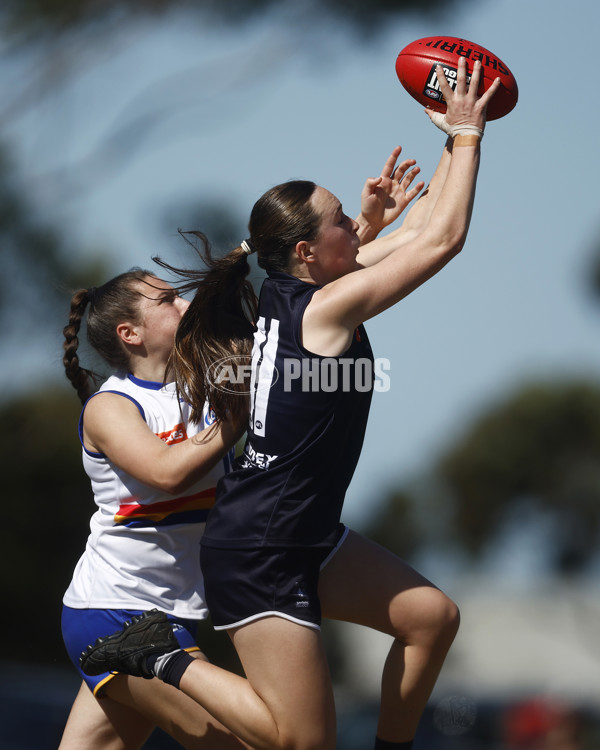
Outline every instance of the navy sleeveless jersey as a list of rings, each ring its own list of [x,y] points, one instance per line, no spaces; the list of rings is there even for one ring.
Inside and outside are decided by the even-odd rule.
[[[209,516],[202,544],[211,547],[237,547],[328,545],[337,535],[345,493],[353,475],[362,447],[371,400],[374,372],[372,351],[363,325],[358,327],[348,350],[338,357],[325,357],[312,354],[301,345],[301,322],[306,307],[319,287],[283,273],[273,273],[265,280],[260,294],[259,315],[252,356],[251,407],[249,431],[243,454],[234,463],[234,469],[218,483],[216,503]]]

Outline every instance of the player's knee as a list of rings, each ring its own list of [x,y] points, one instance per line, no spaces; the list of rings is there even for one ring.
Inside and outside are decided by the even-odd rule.
[[[407,627],[399,627],[396,637],[407,644],[422,643],[428,643],[433,646],[438,645],[449,648],[457,633],[460,622],[460,614],[459,609],[455,602],[438,589],[432,587],[421,590]],[[404,624],[406,623],[406,612],[398,611],[398,620]],[[397,608],[402,609],[399,602]]]
[[[438,589],[431,589],[428,594],[427,600],[424,613],[424,625],[431,635],[432,639],[437,643],[449,647],[456,635],[460,624],[460,613],[458,607],[455,602]]]
[[[460,612],[457,604],[442,592],[439,592],[440,595],[438,603],[438,619],[440,634],[451,643],[454,639],[458,631],[460,623]]]

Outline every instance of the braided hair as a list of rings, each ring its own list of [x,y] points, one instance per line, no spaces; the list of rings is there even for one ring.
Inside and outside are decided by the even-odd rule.
[[[127,371],[129,364],[129,354],[116,333],[117,325],[126,320],[136,323],[140,322],[139,302],[142,295],[137,285],[153,274],[139,268],[135,268],[114,278],[97,288],[81,289],[74,294],[71,300],[69,322],[64,328],[63,359],[65,374],[77,392],[83,405],[92,394],[100,378],[96,373],[81,366],[78,353],[80,328],[88,305],[87,322],[87,338],[90,344],[112,369],[119,371]]]

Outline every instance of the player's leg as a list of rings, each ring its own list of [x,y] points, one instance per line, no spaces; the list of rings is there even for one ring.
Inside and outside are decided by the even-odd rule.
[[[368,539],[350,531],[340,548],[321,571],[319,590],[324,617],[360,624],[391,635],[394,639],[384,667],[378,737],[389,742],[405,742],[413,739],[420,718],[458,628],[459,618],[458,608],[446,595],[396,556]]]
[[[158,726],[188,750],[241,750],[246,746],[236,738],[205,710],[181,691],[154,678],[150,680],[124,675],[120,675],[107,684],[105,691],[107,699],[131,710],[132,714],[139,713],[153,726]],[[198,651],[191,655],[197,659],[207,660]]]
[[[101,750],[135,750],[142,747],[157,725],[188,750],[242,750],[245,746],[203,709],[181,692],[157,679],[147,680],[119,674],[107,684],[100,698],[95,698],[87,685],[83,684],[70,712],[59,750],[79,750],[83,747]],[[193,657],[203,658],[196,652]]]
[[[154,723],[134,710],[108,699],[96,699],[86,684],[82,683],[71,709],[62,737],[59,750],[112,750],[136,750],[142,746],[155,728]]]
[[[80,671],[86,683],[75,700],[64,733],[61,750],[84,747],[132,750],[141,747],[155,727],[159,726],[187,748],[201,748],[205,750],[239,750],[244,746],[204,711],[182,693],[157,679],[148,680],[120,674],[115,676],[108,669],[95,676],[84,675],[79,661],[80,655],[90,641],[111,632],[115,627],[127,621],[129,613],[118,610],[76,610],[64,607],[62,619],[62,631],[67,650],[76,669]],[[206,659],[195,643],[195,623],[178,619],[175,625],[170,621],[169,628],[174,633],[175,643],[189,651],[194,659]]]
[[[178,687],[253,747],[272,750],[277,748],[299,750],[333,750],[335,746],[335,710],[329,672],[319,630],[275,616],[262,618],[231,631],[231,636],[246,675],[245,679],[207,663],[197,660],[188,667],[182,677]]]
[[[172,624],[163,613],[152,611],[135,618],[110,636],[103,637],[85,649],[80,666],[90,675],[116,671],[133,675],[155,675],[186,694],[251,747],[288,750],[332,750],[335,746],[335,711],[330,677],[319,628],[320,612],[317,591],[322,551],[291,548],[277,549],[221,550],[203,549],[202,565],[207,585],[207,599],[214,624],[229,631],[246,676],[242,677],[200,659],[193,659],[179,649]]]

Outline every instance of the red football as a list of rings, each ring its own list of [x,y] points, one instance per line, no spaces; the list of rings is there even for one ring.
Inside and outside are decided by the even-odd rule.
[[[452,88],[456,83],[458,57],[463,56],[467,61],[467,72],[469,76],[472,72],[474,62],[479,59],[482,63],[481,92],[487,90],[497,76],[501,79],[501,85],[489,104],[487,110],[487,120],[493,120],[505,116],[515,107],[518,97],[518,89],[516,81],[508,66],[493,53],[477,44],[460,38],[438,36],[425,38],[414,41],[405,47],[399,54],[396,61],[396,72],[400,81],[406,90],[421,104],[434,110],[442,112],[446,112],[446,104],[440,91],[434,65],[441,64]]]

